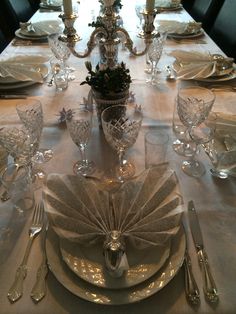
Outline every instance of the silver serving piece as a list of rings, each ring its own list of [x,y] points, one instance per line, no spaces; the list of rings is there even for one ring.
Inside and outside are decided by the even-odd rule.
[[[216,286],[211,272],[210,267],[208,260],[208,257],[205,251],[202,235],[199,222],[193,201],[188,202],[188,211],[191,230],[193,238],[197,252],[199,263],[202,271],[204,284],[203,288],[206,299],[210,302],[213,303],[217,302],[219,298]]]
[[[136,56],[143,56],[147,51],[149,46],[152,41],[153,36],[156,36],[155,28],[153,24],[157,12],[156,10],[150,11],[143,10],[144,22],[142,36],[144,38],[145,48],[141,51],[137,51],[127,31],[122,27],[117,24],[120,18],[113,8],[114,0],[108,1],[104,0],[104,5],[105,9],[103,14],[98,17],[99,24],[91,34],[87,46],[87,50],[81,53],[75,50],[75,44],[81,38],[76,33],[76,31],[73,26],[77,15],[75,14],[67,15],[63,14],[59,16],[65,24],[64,34],[59,39],[67,43],[73,55],[79,58],[84,58],[90,55],[90,54],[95,47],[98,39],[100,45],[104,48],[104,54],[106,59],[106,63],[109,67],[113,67],[117,62],[118,45],[124,40],[124,45],[130,52],[132,54]]]

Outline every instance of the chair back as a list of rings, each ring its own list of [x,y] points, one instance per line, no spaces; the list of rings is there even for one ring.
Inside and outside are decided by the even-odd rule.
[[[225,0],[225,1],[216,18],[214,23],[209,32],[210,37],[215,41],[224,52],[227,56],[232,57],[236,60],[236,0]]]
[[[214,22],[215,19],[218,13],[224,2],[224,0],[195,0],[189,12],[192,17],[198,22],[202,22],[202,25],[205,31],[208,32]]]

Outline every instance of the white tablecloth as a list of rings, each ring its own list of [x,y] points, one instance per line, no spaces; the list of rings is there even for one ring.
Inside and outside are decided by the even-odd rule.
[[[219,292],[220,302],[215,305],[210,305],[205,301],[202,288],[203,284],[195,250],[193,244],[191,236],[188,229],[189,248],[192,259],[193,269],[201,294],[201,304],[197,309],[191,306],[186,302],[184,287],[184,273],[182,268],[172,281],[158,293],[138,303],[119,306],[103,306],[87,302],[75,296],[63,287],[50,272],[47,279],[47,295],[39,304],[35,305],[30,298],[30,293],[35,281],[36,271],[41,261],[41,236],[36,239],[31,252],[28,264],[28,275],[24,282],[24,296],[14,304],[10,304],[7,298],[7,292],[14,279],[16,269],[23,256],[26,245],[31,212],[22,217],[14,213],[9,202],[0,203],[0,313],[5,314],[35,314],[64,314],[117,313],[181,314],[202,313],[233,314],[236,310],[235,287],[236,259],[236,230],[235,226],[236,216],[236,182],[235,177],[223,180],[213,178],[209,171],[211,166],[209,161],[202,152],[199,157],[204,162],[207,172],[203,177],[196,179],[185,175],[180,168],[182,158],[174,153],[171,146],[174,136],[171,129],[171,124],[174,102],[177,92],[178,86],[185,84],[198,84],[194,82],[167,81],[164,67],[174,62],[168,54],[173,49],[196,50],[201,51],[220,52],[219,48],[206,36],[200,40],[180,43],[167,39],[160,65],[163,71],[160,75],[160,85],[156,87],[147,85],[145,81],[148,75],[144,73],[145,63],[145,57],[131,57],[129,52],[120,50],[119,58],[125,62],[130,69],[133,80],[131,91],[135,94],[136,102],[142,106],[144,115],[143,125],[136,143],[128,152],[129,158],[134,162],[138,173],[144,169],[144,134],[152,126],[165,128],[170,136],[167,159],[178,175],[185,203],[193,198],[199,214],[199,218],[212,270]],[[83,97],[87,97],[89,90],[88,86],[80,86],[86,75],[86,70],[84,64],[85,59],[78,59],[71,56],[68,63],[75,68],[76,79],[70,82],[67,90],[60,93],[55,91],[55,87],[48,87],[46,83],[37,85],[27,88],[30,97],[39,99],[43,103],[44,117],[44,126],[41,143],[41,147],[49,147],[53,149],[54,155],[53,159],[42,167],[46,173],[72,173],[72,164],[79,158],[78,149],[72,141],[65,127],[59,125],[57,115],[63,107],[67,109],[76,107],[83,102]],[[88,157],[94,160],[98,168],[103,170],[108,174],[112,174],[112,167],[117,161],[117,156],[109,147],[97,125],[96,113],[94,113],[94,125],[92,137],[88,149]],[[82,37],[82,41],[77,44],[78,50],[84,50],[91,29],[87,25],[98,12],[98,2],[94,0],[87,1],[81,0],[79,15],[76,26],[79,33]],[[139,47],[144,43],[136,37],[136,19],[134,7],[134,1],[123,1],[122,13],[125,27]],[[218,91],[216,95],[216,100],[212,110],[236,114],[236,94],[228,91]],[[0,125],[17,125],[19,121],[15,108],[17,100],[0,100]],[[17,46],[9,45],[3,53],[5,55],[35,53],[51,54],[47,45]],[[159,14],[156,18],[156,22],[161,19],[191,20],[185,11],[178,11]],[[56,18],[59,13],[37,13],[33,20],[49,19]],[[97,49],[88,57],[94,65],[99,59]]]

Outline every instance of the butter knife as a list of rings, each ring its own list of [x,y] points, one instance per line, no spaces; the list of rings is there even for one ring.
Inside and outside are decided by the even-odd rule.
[[[203,289],[205,296],[206,300],[212,303],[216,303],[219,299],[217,290],[211,271],[208,259],[208,257],[205,250],[202,234],[200,226],[195,207],[193,201],[189,201],[188,206],[188,214],[192,234],[196,249],[199,263],[200,265],[203,277],[203,283],[204,281]]]

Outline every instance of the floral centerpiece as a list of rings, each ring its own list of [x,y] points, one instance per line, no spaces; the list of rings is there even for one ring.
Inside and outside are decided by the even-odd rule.
[[[101,123],[100,116],[102,111],[106,108],[111,105],[120,104],[124,104],[127,100],[129,96],[129,91],[130,83],[132,82],[129,69],[127,69],[125,64],[122,62],[111,68],[106,65],[101,64],[97,64],[94,71],[92,67],[91,62],[87,61],[85,65],[88,71],[88,75],[81,85],[87,84],[91,86],[92,94],[97,106],[98,119]]]

